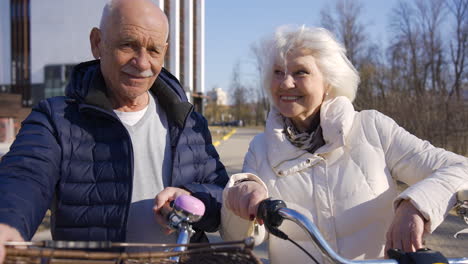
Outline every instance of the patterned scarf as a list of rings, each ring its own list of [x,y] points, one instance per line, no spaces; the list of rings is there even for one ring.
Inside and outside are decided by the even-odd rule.
[[[283,117],[284,124],[284,128],[283,132],[288,140],[295,146],[300,149],[305,150],[313,154],[318,148],[326,144],[323,138],[322,131],[320,124],[320,113],[317,113],[312,122],[312,126],[311,127],[310,132],[299,132],[295,127],[290,118]]]

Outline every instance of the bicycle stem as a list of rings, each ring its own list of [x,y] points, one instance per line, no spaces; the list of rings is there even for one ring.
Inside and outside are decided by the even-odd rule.
[[[188,244],[191,236],[194,232],[191,226],[192,223],[199,221],[202,217],[205,211],[205,207],[203,203],[195,197],[187,195],[182,195],[177,197],[173,205],[173,212],[169,214],[168,219],[169,226],[173,229],[177,230],[178,234],[177,244],[184,244]],[[174,249],[174,252],[181,252],[185,251],[187,247],[184,245],[183,246],[179,246]],[[174,256],[169,258],[177,263],[180,261],[180,256]]]
[[[190,237],[193,232],[192,228],[188,222],[183,222],[179,224],[177,244],[188,244],[189,242]],[[179,246],[173,249],[174,252],[181,252],[185,251],[187,247],[185,246]],[[180,257],[178,256],[173,256],[175,257],[170,257],[170,259],[176,261],[178,264]]]

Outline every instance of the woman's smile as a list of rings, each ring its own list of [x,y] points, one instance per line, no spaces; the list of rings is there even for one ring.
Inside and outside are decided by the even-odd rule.
[[[302,96],[288,95],[281,95],[279,96],[281,101],[284,102],[288,103],[289,102],[295,102],[302,98]]]

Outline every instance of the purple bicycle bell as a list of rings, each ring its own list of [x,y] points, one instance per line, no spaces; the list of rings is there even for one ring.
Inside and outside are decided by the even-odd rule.
[[[180,195],[175,199],[174,204],[174,209],[175,213],[182,217],[187,218],[190,223],[191,223],[199,221],[202,217],[205,211],[205,205],[198,199],[192,196],[188,195]]]

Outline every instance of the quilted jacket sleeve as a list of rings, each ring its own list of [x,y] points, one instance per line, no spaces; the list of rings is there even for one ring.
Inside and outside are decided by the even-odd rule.
[[[468,188],[468,159],[464,157],[434,146],[429,143],[414,136],[398,125],[390,118],[375,111],[375,124],[380,137],[385,154],[387,163],[393,177],[398,180],[406,183],[411,186],[400,194],[394,202],[395,206],[402,199],[409,199],[413,204],[424,216],[429,221],[426,226],[426,231],[431,232],[443,221],[448,212],[456,204],[456,192],[464,188]]]
[[[182,185],[182,187],[188,190],[205,204],[206,209],[203,218],[192,226],[197,229],[209,232],[214,232],[218,230],[220,222],[220,213],[222,202],[222,192],[228,180],[228,176],[224,166],[221,162],[219,155],[212,143],[211,135],[206,121],[202,116],[195,112],[192,113],[192,114],[197,124],[195,125],[194,130],[201,132],[197,134],[203,137],[201,141],[204,144],[198,144],[204,148],[204,150],[198,152],[198,159],[203,161],[201,166],[197,166],[193,171],[197,171],[194,182]]]
[[[24,239],[28,240],[33,236],[52,200],[54,187],[58,178],[60,166],[61,149],[57,143],[54,127],[50,120],[50,108],[46,101],[42,101],[39,106],[33,109],[31,113],[22,124],[22,127],[9,151],[2,159],[0,163],[0,222],[7,224],[15,228],[20,232]]]

